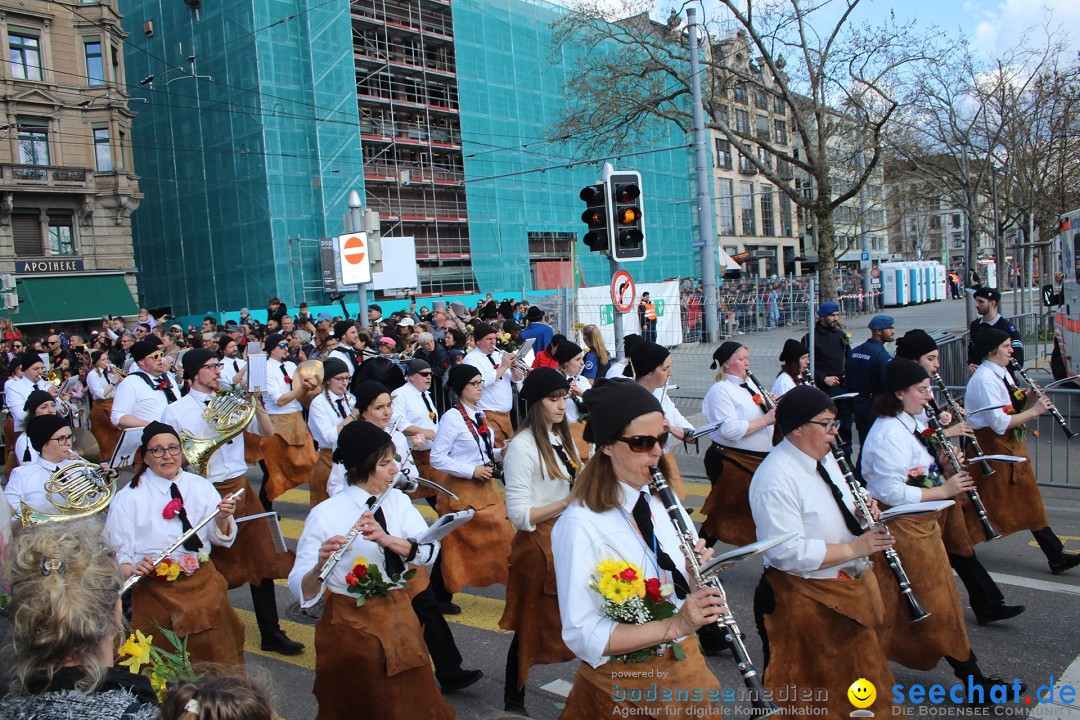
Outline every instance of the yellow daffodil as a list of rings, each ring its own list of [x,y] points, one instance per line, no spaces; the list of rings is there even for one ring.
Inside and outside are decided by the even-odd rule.
[[[150,662],[151,649],[153,636],[145,636],[140,630],[136,630],[119,649],[119,656],[128,658],[118,664],[127,666],[133,674],[139,674],[143,665]]]

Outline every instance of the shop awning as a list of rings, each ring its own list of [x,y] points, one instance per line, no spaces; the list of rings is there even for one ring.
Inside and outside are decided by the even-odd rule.
[[[81,275],[47,277],[20,277],[17,289],[20,300],[18,311],[10,314],[12,322],[17,325],[22,325],[99,320],[104,314],[133,316],[139,311],[123,274],[100,275],[85,274]]]

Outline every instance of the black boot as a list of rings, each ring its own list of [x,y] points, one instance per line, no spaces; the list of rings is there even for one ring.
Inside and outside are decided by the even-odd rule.
[[[1080,564],[1080,555],[1064,554],[1063,545],[1061,541],[1051,528],[1048,527],[1037,531],[1031,531],[1039,546],[1046,557],[1052,574],[1059,575]]]
[[[519,676],[519,636],[515,633],[507,654],[504,684],[504,710],[526,717],[530,717],[527,712],[525,704],[525,687],[518,688]]]
[[[265,579],[257,586],[253,584],[249,585],[253,607],[261,637],[261,649],[289,656],[300,654],[304,650],[305,645],[288,638],[280,628],[273,579]]]
[[[991,694],[996,686],[1005,686],[1006,694],[1010,688],[1016,691],[1016,687],[1011,687],[1007,680],[999,676],[984,676],[979,666],[973,650],[967,659],[962,661],[946,655],[946,660],[953,669],[955,675],[965,687],[964,694],[964,699],[972,705],[989,705],[994,703]],[[1018,694],[1022,694],[1027,686],[1020,682]]]

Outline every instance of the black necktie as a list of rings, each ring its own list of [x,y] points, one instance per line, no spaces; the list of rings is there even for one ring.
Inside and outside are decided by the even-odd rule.
[[[639,497],[633,509],[633,516],[647,547],[655,548],[657,560],[660,567],[671,572],[673,583],[677,597],[681,599],[686,597],[689,593],[689,587],[685,577],[667,553],[656,543],[651,511],[646,493],[639,493]]]
[[[421,396],[427,410],[428,410],[429,416],[434,415],[435,411],[431,403],[427,392],[421,392]],[[432,421],[436,418],[432,417]]]
[[[816,466],[818,475],[826,482],[839,509],[843,517],[845,524],[850,532],[855,536],[859,536],[864,533],[864,530],[845,503],[841,490],[837,486],[832,480],[823,464],[819,461]]]
[[[239,368],[238,363],[235,359],[234,361],[233,359],[234,373],[239,373]]]
[[[347,415],[344,404],[344,398],[339,398],[335,400],[337,411],[339,415],[342,419],[346,419]]]
[[[492,364],[493,368],[497,369],[499,367],[497,363],[494,360],[491,354],[487,354],[486,357],[490,360],[488,361]]]
[[[388,548],[382,548],[384,556],[384,566],[388,575],[400,574],[404,572],[405,568],[405,564],[401,557]],[[384,532],[388,532],[384,514],[381,507],[374,511],[374,518],[378,523]],[[372,496],[367,499],[367,506],[370,508],[374,506],[376,502],[376,497]]]
[[[283,362],[279,366],[279,367],[283,376],[284,380],[286,384],[291,386],[292,381]]]
[[[1002,380],[1007,390],[1009,398],[1015,413],[1023,412],[1026,400],[1018,400],[1015,394],[1015,386],[1010,383],[1008,377],[1002,377]]]
[[[566,449],[560,444],[552,443],[552,446],[567,471],[571,488],[576,478],[577,468],[573,463]]]
[[[196,534],[194,534],[183,543],[183,547],[190,552],[196,552],[203,547],[203,543]],[[192,528],[185,508],[181,506],[177,513],[182,525],[182,529],[185,533]],[[183,499],[179,489],[176,483],[170,483],[170,494],[171,498],[180,500],[183,504]]]

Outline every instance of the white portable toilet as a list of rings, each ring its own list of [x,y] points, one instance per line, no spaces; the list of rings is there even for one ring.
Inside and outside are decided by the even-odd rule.
[[[939,262],[935,261],[934,263],[935,277],[935,287],[938,300],[943,300],[948,297],[947,274],[946,268]]]
[[[913,305],[924,302],[923,294],[924,286],[921,279],[917,263],[913,262],[903,262],[905,272],[908,278],[910,297],[909,303]]]
[[[994,288],[998,288],[997,267],[995,263],[987,263],[985,264],[980,264],[980,273],[983,277],[985,286]]]
[[[907,270],[904,263],[880,263],[879,268],[881,274],[883,293],[883,305],[891,307],[901,307],[910,304],[910,282]]]
[[[920,261],[920,271],[924,284],[924,302],[934,302],[938,300],[935,283],[936,275],[934,271],[932,261]]]

